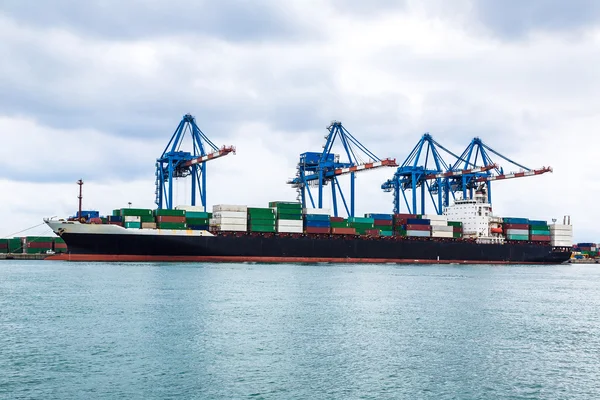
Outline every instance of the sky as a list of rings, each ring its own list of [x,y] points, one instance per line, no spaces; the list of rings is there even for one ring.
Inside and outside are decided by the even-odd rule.
[[[43,217],[72,215],[77,209],[77,179],[84,179],[84,208],[108,213],[116,207],[155,207],[155,164],[184,114],[191,113],[202,130],[216,145],[236,145],[237,153],[208,163],[208,204],[246,204],[260,207],[273,200],[296,200],[296,191],[285,184],[294,174],[300,152],[321,150],[330,121],[337,120],[379,158],[393,157],[401,164],[425,132],[454,153],[462,152],[473,137],[480,137],[489,147],[532,169],[550,165],[555,172],[535,177],[502,181],[492,185],[495,214],[549,220],[571,215],[576,241],[600,241],[600,217],[596,203],[600,195],[600,135],[600,3],[595,1],[521,0],[393,1],[317,0],[129,1],[106,0],[72,1],[2,0],[0,8],[0,235],[4,237],[40,224]],[[394,168],[385,168],[356,175],[356,214],[392,211],[392,194],[381,191],[380,185],[394,174]],[[189,203],[190,185],[178,181],[175,190],[177,204]],[[509,171],[518,169],[495,159]],[[45,231],[43,226],[26,233]]]

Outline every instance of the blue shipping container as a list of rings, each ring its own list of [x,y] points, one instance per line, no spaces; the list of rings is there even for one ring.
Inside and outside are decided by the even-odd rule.
[[[503,218],[503,222],[505,223],[514,224],[529,224],[529,220],[526,218],[514,218],[510,217],[512,218]]]
[[[547,225],[547,221],[537,220],[529,220],[529,224],[532,225]]]
[[[187,228],[193,230],[209,230],[209,226],[207,225],[188,225]]]
[[[305,220],[304,223],[304,227],[330,227],[330,222],[329,220],[325,221],[315,220]]]
[[[307,221],[329,221],[331,216],[327,215],[309,214],[305,214],[303,218]]]
[[[121,216],[109,216],[111,215],[107,216],[107,220],[110,222],[123,222],[123,217]]]
[[[430,225],[430,220],[428,219],[407,219],[407,224],[410,225]]]
[[[377,220],[393,220],[393,214],[383,214],[375,213],[371,213],[369,214],[365,214],[366,219],[367,218],[371,218]]]

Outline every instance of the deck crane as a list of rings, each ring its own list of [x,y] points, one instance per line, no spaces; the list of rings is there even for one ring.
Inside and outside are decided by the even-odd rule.
[[[235,148],[231,146],[224,146],[217,148],[199,128],[192,115],[186,113],[183,117],[162,154],[156,161],[156,203],[159,208],[173,209],[173,187],[175,179],[191,176],[191,205],[196,206],[196,194],[199,193],[201,206],[206,210],[206,162],[235,152]],[[192,146],[191,152],[182,151],[181,147],[187,133],[191,136]]]
[[[394,213],[400,213],[401,196],[404,200],[408,213],[417,213],[420,205],[421,214],[425,214],[427,191],[437,214],[442,214],[444,201],[442,188],[446,180],[458,176],[488,171],[497,165],[490,165],[462,170],[452,170],[442,157],[441,151],[452,157],[458,159],[457,155],[435,141],[429,133],[425,133],[404,162],[396,171],[393,177],[382,184],[381,188],[386,192],[393,192]],[[412,192],[410,204],[406,194],[407,190]],[[417,194],[420,188],[420,204],[418,204]]]
[[[286,182],[298,191],[298,198],[305,208],[307,204],[307,194],[311,207],[323,208],[323,187],[331,183],[331,191],[334,216],[338,216],[337,194],[339,193],[344,208],[348,216],[355,216],[355,173],[382,167],[397,167],[396,160],[391,158],[381,159],[376,156],[363,145],[338,121],[332,121],[327,128],[328,133],[325,137],[326,141],[322,152],[306,152],[301,154],[297,169],[296,177]],[[349,207],[338,180],[340,176],[350,174],[350,184]],[[343,160],[331,151],[337,139],[343,147]],[[316,205],[310,187],[318,187],[318,195]]]
[[[492,204],[491,181],[524,177],[529,176],[540,175],[552,171],[552,167],[544,167],[537,169],[530,169],[514,161],[494,150],[484,143],[479,137],[475,137],[458,159],[452,166],[450,170],[457,170],[461,168],[476,168],[480,165],[496,165],[496,167],[486,171],[482,171],[474,172],[457,177],[451,177],[446,179],[444,183],[445,199],[445,206],[449,206],[449,200],[450,194],[454,197],[456,192],[462,192],[462,198],[467,199],[472,199],[474,190],[483,190],[487,192],[488,202]],[[500,167],[492,161],[489,153],[493,154],[512,165],[521,168],[519,172],[504,173],[504,168]]]

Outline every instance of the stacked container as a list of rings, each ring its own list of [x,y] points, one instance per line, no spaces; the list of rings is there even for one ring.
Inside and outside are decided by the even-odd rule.
[[[123,217],[119,215],[117,216],[113,215],[107,217],[107,222],[105,223],[112,225],[123,226]],[[120,210],[118,210],[119,212],[120,214]]]
[[[248,218],[247,213],[247,206],[243,205],[214,205],[213,208],[212,218],[210,220],[210,229],[218,231],[224,231],[243,232],[247,231]]]
[[[272,233],[276,232],[276,219],[275,210],[271,208],[247,208],[248,224],[248,230],[252,232],[263,232]]]
[[[529,220],[525,218],[503,218],[503,228],[504,234],[507,240],[520,241],[527,241],[530,239],[529,234]]]
[[[63,238],[57,237],[58,238],[54,238],[53,245],[54,243],[53,250],[57,253],[65,253],[67,250],[67,246]]]
[[[453,238],[462,238],[463,232],[463,226],[462,222],[454,221],[448,221],[448,226],[452,226],[453,230]]]
[[[45,253],[49,251],[53,250],[53,242],[56,237],[41,237],[35,236],[33,237],[25,237],[23,244],[27,254],[38,254]]]
[[[573,238],[573,225],[557,224],[551,224],[549,227],[551,240],[550,244],[553,246],[564,247],[571,247]]]
[[[369,214],[365,214],[365,218],[372,218],[374,221],[374,229],[377,230],[379,235],[384,236],[393,236],[394,220],[394,214],[383,214],[371,213]]]
[[[170,209],[158,209],[154,211],[155,219],[155,227],[159,229],[171,229],[182,230],[187,228],[186,215],[186,210]],[[152,225],[147,225],[150,230]]]
[[[531,241],[542,242],[550,242],[551,240],[550,229],[546,221],[541,221],[529,220],[529,236]]]
[[[406,230],[406,226],[408,219],[416,219],[418,215],[414,214],[406,214],[401,213],[399,214],[394,214],[393,219],[393,230],[395,236],[407,236]]]
[[[11,238],[9,239],[8,240],[8,253],[24,253],[24,249],[23,242],[21,238]]]
[[[176,206],[175,209],[185,211],[187,229],[194,230],[209,230],[209,222],[212,217],[212,213],[206,212],[203,206],[193,206],[184,205],[180,206]]]
[[[10,239],[0,239],[0,254],[4,254],[8,253],[8,240]]]
[[[153,210],[147,209],[125,208],[123,207],[120,211],[119,215],[123,217],[123,227],[131,229],[140,229],[143,222],[154,222]]]
[[[599,254],[597,245],[594,243],[578,243],[577,246],[578,251],[583,255],[588,258],[597,258]]]
[[[331,233],[337,235],[356,235],[356,230],[350,226],[348,220],[341,217],[330,217]]]
[[[310,208],[303,210],[304,216],[304,232],[310,234],[327,234],[331,232],[330,211],[329,209],[324,209]]]
[[[269,207],[275,211],[276,219],[276,231],[282,233],[303,233],[302,203],[291,202],[274,201],[269,203]]]
[[[420,216],[416,218],[407,218],[405,227],[406,231],[406,236],[413,237],[431,237],[431,227],[429,219],[425,219]]]
[[[350,227],[355,229],[356,234],[363,235],[367,234],[367,230],[374,230],[374,218],[349,217],[348,220]]]

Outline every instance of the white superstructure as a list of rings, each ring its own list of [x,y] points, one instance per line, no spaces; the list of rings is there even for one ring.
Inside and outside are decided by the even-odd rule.
[[[485,193],[479,190],[475,195],[475,199],[458,199],[450,206],[445,209],[444,214],[449,221],[453,221],[462,222],[463,232],[463,237],[468,238],[475,238],[478,242],[485,243],[502,243],[504,240],[501,227],[502,219],[493,216],[491,204],[487,203]]]

